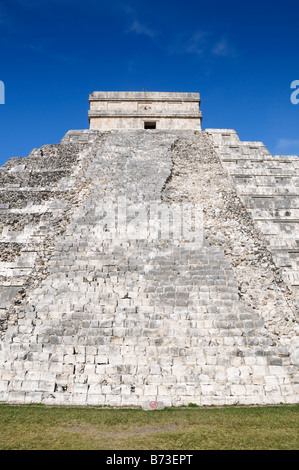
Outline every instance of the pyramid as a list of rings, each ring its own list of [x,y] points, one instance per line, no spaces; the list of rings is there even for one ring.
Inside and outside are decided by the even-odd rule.
[[[89,406],[144,407],[153,402],[158,406],[215,405],[258,405],[299,402],[299,335],[298,314],[299,292],[299,185],[299,161],[297,156],[272,156],[261,142],[241,142],[233,129],[201,129],[201,116],[193,111],[189,123],[185,107],[198,96],[162,95],[167,102],[167,113],[162,113],[157,103],[161,95],[94,95],[100,103],[113,101],[118,128],[102,128],[111,124],[111,111],[94,111],[90,114],[103,121],[88,130],[69,131],[59,143],[34,149],[27,158],[11,158],[0,170],[1,185],[0,192],[0,401],[5,403]],[[143,104],[147,109],[128,112],[118,108],[120,99]],[[157,122],[156,127],[142,127],[147,122]],[[170,117],[172,99],[177,105]]]

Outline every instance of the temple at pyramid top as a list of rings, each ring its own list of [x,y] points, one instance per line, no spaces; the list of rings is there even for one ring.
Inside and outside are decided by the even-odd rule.
[[[88,114],[90,129],[106,130],[115,129],[155,129],[159,130],[178,129],[186,129],[201,130],[202,113],[199,109],[200,103],[200,93],[176,92],[151,92],[143,91],[141,92],[92,92],[89,97],[90,109]]]

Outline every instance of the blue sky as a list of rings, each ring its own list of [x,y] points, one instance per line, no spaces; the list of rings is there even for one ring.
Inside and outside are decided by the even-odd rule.
[[[0,165],[13,156],[25,157],[34,148],[59,142],[68,130],[88,128],[88,96],[91,91],[151,91],[200,92],[203,117],[203,128],[234,128],[242,140],[263,141],[273,154],[299,154],[299,106],[291,103],[291,83],[299,78],[299,0],[211,1],[125,0],[98,1],[94,0],[0,0],[0,79],[5,85],[5,104],[0,104]]]

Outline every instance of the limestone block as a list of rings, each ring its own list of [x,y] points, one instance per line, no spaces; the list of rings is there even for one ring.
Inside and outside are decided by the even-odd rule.
[[[294,365],[299,368],[299,348],[295,348],[297,349],[294,349],[291,355],[291,359]]]
[[[9,404],[24,404],[25,402],[26,396],[25,392],[12,391],[11,390],[7,396],[7,400],[5,401]]]
[[[104,406],[106,403],[106,397],[100,394],[88,394],[86,401],[86,404],[90,406]]]
[[[142,409],[148,411],[162,410],[165,406],[163,402],[154,399],[150,399],[147,401],[142,402]]]

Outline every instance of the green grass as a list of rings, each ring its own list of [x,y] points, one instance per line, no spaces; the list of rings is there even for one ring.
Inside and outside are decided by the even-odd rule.
[[[159,411],[145,411],[138,409],[79,408],[50,407],[31,405],[16,406],[0,405],[0,450],[7,450],[206,450],[299,450],[299,406],[240,407],[167,409]]]

